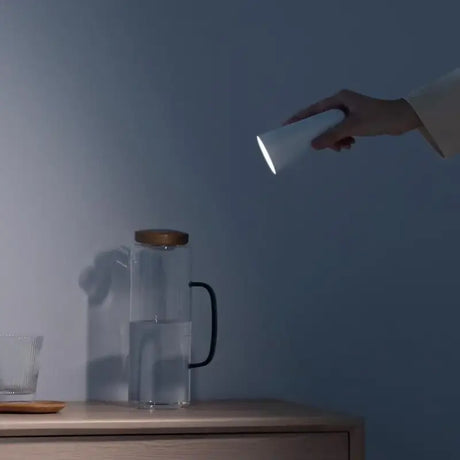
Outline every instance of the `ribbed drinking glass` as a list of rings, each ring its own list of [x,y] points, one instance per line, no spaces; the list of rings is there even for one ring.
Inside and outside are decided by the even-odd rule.
[[[28,395],[32,398],[36,391],[39,369],[39,356],[43,341],[43,336],[0,335],[0,395],[3,395],[2,399],[25,399],[22,397],[15,397],[21,395]],[[7,398],[8,394],[12,398]]]

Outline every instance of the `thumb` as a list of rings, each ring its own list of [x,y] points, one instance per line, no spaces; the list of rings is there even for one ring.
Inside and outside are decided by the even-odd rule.
[[[306,118],[326,111],[332,109],[340,109],[343,105],[339,95],[335,95],[319,101],[302,110],[299,111],[282,124],[285,125],[299,121]]]
[[[327,148],[331,148],[338,142],[342,139],[353,136],[353,132],[354,123],[351,117],[347,117],[341,122],[325,131],[325,132],[313,139],[311,143],[313,148],[318,150]]]

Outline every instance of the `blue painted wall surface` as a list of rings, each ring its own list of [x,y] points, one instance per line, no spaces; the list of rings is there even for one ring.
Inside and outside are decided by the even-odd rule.
[[[88,327],[88,266],[112,263],[103,254],[131,241],[134,228],[173,226],[190,232],[194,255],[194,279],[210,282],[218,292],[220,313],[219,350],[212,365],[193,374],[193,390],[196,398],[276,396],[364,415],[367,420],[369,460],[457,458],[460,447],[457,424],[460,401],[458,284],[460,247],[460,158],[442,161],[416,133],[401,137],[360,140],[350,153],[319,152],[274,178],[257,151],[255,135],[272,128],[297,109],[344,87],[381,97],[397,97],[458,66],[458,10],[452,2],[286,1],[116,1],[0,1],[0,240],[1,330],[45,333],[39,398],[83,399],[87,394],[86,382]],[[194,318],[194,355],[205,354],[208,338],[207,312],[197,294]],[[115,304],[121,317],[127,307],[125,290],[115,300],[100,293],[107,316]],[[101,347],[118,333],[111,318],[101,333]]]

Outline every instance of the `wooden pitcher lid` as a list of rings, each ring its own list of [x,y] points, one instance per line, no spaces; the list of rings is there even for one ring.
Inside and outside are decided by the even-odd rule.
[[[139,230],[135,232],[135,241],[139,243],[155,246],[182,246],[187,244],[189,240],[189,236],[187,233],[175,230],[165,229],[147,229],[145,230]]]

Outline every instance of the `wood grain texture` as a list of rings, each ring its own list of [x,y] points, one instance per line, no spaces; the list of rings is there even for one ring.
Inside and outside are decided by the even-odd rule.
[[[349,433],[350,449],[350,460],[365,460],[365,429],[364,424],[360,424],[350,429]]]
[[[18,401],[14,402],[0,402],[0,413],[13,413],[36,414],[44,414],[57,413],[65,407],[65,403],[58,401]]]
[[[278,401],[213,401],[215,402],[196,403],[187,408],[171,410],[140,410],[123,403],[68,403],[67,407],[57,414],[40,415],[10,414],[0,414],[0,436],[48,436],[85,435],[144,435],[216,433],[264,433],[349,431],[354,428],[363,426],[362,418],[329,412],[297,404]]]
[[[187,437],[183,436],[157,437],[132,437],[128,436],[119,438],[103,437],[71,438],[25,438],[5,439],[1,441],[0,460],[34,460],[41,459],[64,460],[86,460],[90,459],[109,460],[135,459],[140,460],[154,459],[169,460],[200,460],[204,459],[233,460],[348,460],[348,437],[346,433],[318,433],[314,434],[284,434],[235,436],[229,435]]]

